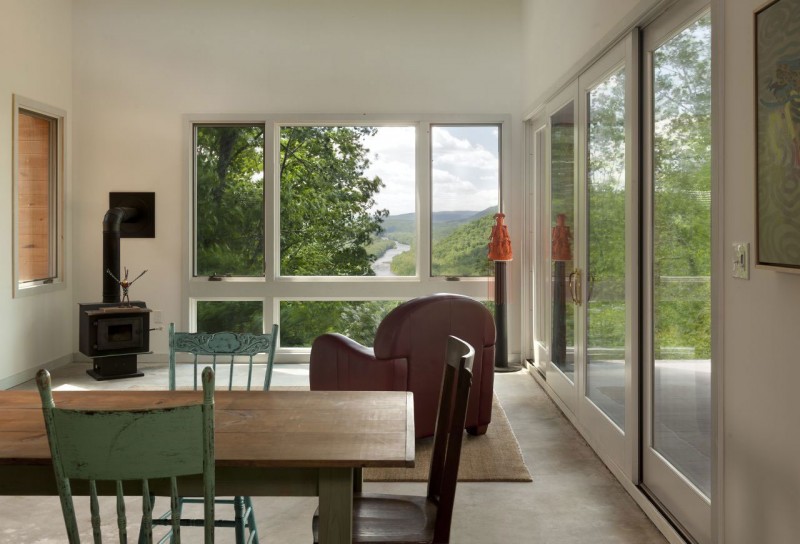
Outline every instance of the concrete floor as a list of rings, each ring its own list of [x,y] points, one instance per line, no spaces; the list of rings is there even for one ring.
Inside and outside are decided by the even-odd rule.
[[[522,372],[495,375],[495,388],[517,437],[533,479],[533,483],[459,483],[457,492],[451,540],[452,544],[564,544],[581,543],[604,544],[643,544],[667,542],[529,374]],[[60,544],[66,542],[58,499],[53,497],[0,497],[0,543],[33,544]],[[310,521],[317,504],[315,498],[254,498],[261,543],[306,544],[310,542]],[[85,374],[86,364],[75,363],[52,372],[55,386],[114,389],[149,384],[159,388],[166,385],[165,365],[139,364],[146,377],[97,383]],[[272,385],[307,385],[307,365],[276,365]],[[425,494],[425,485],[420,483],[365,483],[365,491]],[[216,543],[233,543],[232,531],[217,529]],[[87,502],[79,497],[77,507],[88,528]],[[203,541],[200,534],[187,531],[183,540],[192,544]],[[132,500],[129,513],[138,512],[139,503]],[[113,505],[103,505],[106,510],[113,516]],[[28,382],[18,388],[33,389],[33,384]],[[117,534],[108,533],[106,539],[113,542]],[[83,540],[91,541],[89,530]]]

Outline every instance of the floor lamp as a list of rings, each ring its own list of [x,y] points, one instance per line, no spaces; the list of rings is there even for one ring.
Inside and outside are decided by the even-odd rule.
[[[496,329],[495,358],[494,368],[496,372],[514,372],[522,369],[520,364],[510,365],[508,359],[506,311],[507,292],[506,283],[506,270],[507,262],[511,261],[513,257],[511,243],[507,227],[504,223],[505,214],[501,212],[494,215],[495,221],[490,238],[488,259],[495,262],[495,279],[494,283],[495,293],[495,325]]]

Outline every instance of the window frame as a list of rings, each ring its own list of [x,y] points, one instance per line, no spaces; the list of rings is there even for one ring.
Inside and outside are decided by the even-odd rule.
[[[507,210],[510,204],[501,200],[511,193],[507,173],[511,171],[511,116],[507,114],[383,115],[240,114],[186,114],[184,120],[186,175],[185,222],[183,267],[182,330],[194,330],[196,325],[194,308],[197,300],[223,300],[260,299],[264,301],[264,324],[279,323],[281,301],[342,301],[407,299],[442,291],[460,293],[483,301],[491,296],[491,276],[455,278],[430,276],[431,204],[431,126],[436,125],[496,125],[499,130],[499,172],[498,203]],[[279,147],[281,126],[317,126],[335,125],[346,126],[416,126],[415,162],[416,236],[417,241],[416,272],[415,276],[280,276],[280,196]],[[264,124],[265,220],[265,277],[226,277],[213,282],[203,276],[193,276],[196,215],[195,200],[194,126],[210,124]],[[307,362],[309,348],[282,348],[279,342],[276,360],[283,362]]]
[[[428,194],[430,209],[428,213],[429,226],[427,251],[428,263],[427,274],[430,278],[441,279],[448,281],[467,281],[475,279],[482,279],[494,277],[490,275],[484,276],[466,276],[434,275],[433,266],[433,238],[434,234],[432,222],[434,197],[433,196],[433,139],[432,132],[434,128],[471,127],[496,128],[498,132],[498,158],[497,173],[498,177],[497,200],[498,212],[508,209],[503,204],[503,197],[504,147],[504,135],[503,124],[498,122],[477,122],[473,123],[463,122],[452,123],[433,122],[428,124],[428,145],[429,149],[428,168],[428,181],[429,185]]]
[[[13,214],[12,231],[13,244],[12,275],[13,298],[50,292],[65,288],[64,194],[66,183],[65,158],[65,136],[66,114],[64,110],[15,94],[13,98],[12,184],[13,188],[12,203]],[[20,113],[42,117],[50,122],[50,161],[48,207],[49,223],[50,267],[50,277],[32,280],[20,280],[20,214],[19,203],[20,181],[19,137]]]

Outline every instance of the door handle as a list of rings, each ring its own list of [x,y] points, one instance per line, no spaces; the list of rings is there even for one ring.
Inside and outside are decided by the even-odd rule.
[[[580,269],[575,269],[569,276],[569,285],[571,297],[574,304],[580,306],[582,297],[581,294],[581,273]]]

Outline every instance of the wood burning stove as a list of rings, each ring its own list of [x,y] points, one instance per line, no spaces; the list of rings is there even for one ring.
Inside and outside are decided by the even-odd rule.
[[[137,369],[137,354],[149,353],[150,311],[142,301],[120,302],[120,237],[151,238],[155,236],[155,193],[109,193],[109,208],[103,219],[103,303],[79,303],[79,351],[93,360],[93,368],[86,373],[98,380],[103,380],[144,376]]]
[[[93,368],[86,372],[96,380],[103,380],[144,376],[137,369],[137,354],[149,352],[150,310],[143,301],[133,301],[130,307],[121,306],[117,303],[79,303],[79,351],[93,359]]]

